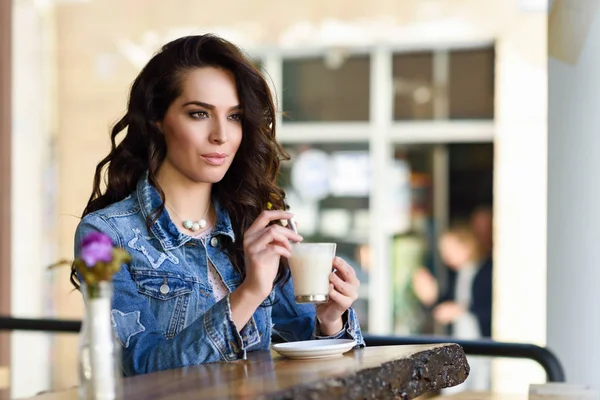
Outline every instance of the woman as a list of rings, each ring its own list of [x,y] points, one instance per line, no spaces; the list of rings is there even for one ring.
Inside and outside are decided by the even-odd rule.
[[[449,277],[446,293],[439,297],[438,281],[424,268],[417,271],[413,279],[413,287],[416,295],[426,307],[433,307],[432,314],[437,323],[444,325],[450,325],[452,337],[470,340],[491,336],[492,309],[492,266],[491,259],[485,257],[480,243],[471,226],[459,223],[454,225],[442,234],[439,241],[439,249],[442,261],[454,272]],[[469,357],[469,363],[471,367],[471,373],[466,382],[448,391],[448,393],[467,389],[481,391],[489,390],[490,380],[490,362],[486,359]]]
[[[235,45],[215,36],[204,35],[180,38],[166,45],[149,61],[132,85],[127,112],[111,131],[112,149],[96,168],[93,191],[76,232],[75,249],[77,255],[83,237],[93,230],[108,234],[115,244],[127,250],[134,257],[130,266],[125,266],[114,276],[113,325],[123,348],[123,370],[130,375],[216,361],[244,358],[247,351],[269,349],[272,328],[288,341],[328,338],[349,338],[364,346],[357,318],[351,306],[357,295],[359,283],[352,268],[340,258],[334,259],[329,302],[318,307],[295,304],[286,258],[290,257],[290,241],[301,241],[302,237],[280,224],[293,216],[285,208],[283,191],[275,183],[281,159],[288,157],[275,138],[275,110],[269,87],[261,75]],[[124,129],[127,133],[117,145],[117,135]],[[104,170],[106,174],[106,190],[101,190]],[[72,282],[77,285],[77,276],[72,272]]]
[[[471,339],[491,336],[492,288],[492,264],[490,259],[484,257],[479,242],[472,229],[467,225],[458,223],[442,234],[439,241],[439,249],[442,260],[454,273],[450,273],[447,291],[440,296],[437,281],[425,268],[417,270],[413,278],[413,287],[417,296],[426,307],[433,307],[433,314],[435,321],[443,325],[451,325],[453,335],[465,339]]]

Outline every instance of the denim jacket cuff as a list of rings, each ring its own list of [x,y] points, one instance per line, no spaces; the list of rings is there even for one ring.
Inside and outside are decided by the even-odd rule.
[[[242,339],[232,318],[230,303],[230,296],[228,295],[218,302],[207,312],[203,315],[203,320],[207,335],[212,344],[219,352],[225,361],[233,361],[241,358],[246,359],[246,347]]]
[[[363,347],[365,346],[355,311],[351,308],[345,312],[342,316],[344,323],[343,329],[337,333],[333,335],[327,336],[323,336],[319,335],[318,326],[318,322],[315,317],[315,327],[313,333],[313,339],[321,340],[322,339],[353,339],[356,343],[357,347]]]

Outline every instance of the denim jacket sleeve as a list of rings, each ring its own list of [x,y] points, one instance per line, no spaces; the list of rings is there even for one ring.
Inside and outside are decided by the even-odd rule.
[[[297,304],[294,298],[292,278],[288,282],[283,285],[277,285],[275,289],[276,294],[272,312],[272,317],[274,325],[273,328],[285,341],[294,341],[318,339],[351,339],[355,341],[358,347],[365,347],[364,341],[355,311],[351,308],[347,310],[343,317],[344,321],[344,326],[342,330],[334,335],[328,336],[321,336],[319,333],[315,306],[311,304]]]
[[[147,299],[139,293],[128,266],[124,265],[115,275],[113,280],[114,290],[111,313],[113,328],[122,345],[122,365],[126,376],[223,360],[228,361],[246,357],[245,344],[237,330],[231,315],[229,296],[225,297],[180,332],[172,339],[166,339],[158,328],[157,320],[148,305]],[[77,229],[75,237],[75,254],[78,255],[82,238],[91,231],[100,231],[110,236],[116,246],[123,248],[120,237],[109,222],[91,213],[83,219]]]

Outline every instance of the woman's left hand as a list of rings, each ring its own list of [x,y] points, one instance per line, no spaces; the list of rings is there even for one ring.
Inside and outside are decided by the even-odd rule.
[[[440,304],[434,308],[433,313],[434,318],[439,324],[446,325],[452,323],[457,319],[466,313],[465,308],[459,304],[453,301],[447,301]]]
[[[326,336],[332,335],[340,331],[343,327],[342,315],[347,311],[358,297],[358,290],[360,283],[355,273],[353,268],[340,257],[335,257],[333,261],[333,267],[337,270],[330,274],[330,285],[329,298],[328,302],[317,306],[316,311],[321,333]]]

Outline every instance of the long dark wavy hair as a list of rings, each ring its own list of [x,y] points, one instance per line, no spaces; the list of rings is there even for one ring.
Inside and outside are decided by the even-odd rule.
[[[137,182],[147,170],[149,182],[155,187],[161,198],[161,205],[148,216],[147,224],[148,229],[164,211],[166,196],[155,178],[167,152],[164,136],[156,124],[164,118],[170,105],[181,93],[181,83],[185,72],[207,66],[225,69],[233,73],[242,110],[242,140],[237,153],[229,169],[221,181],[213,185],[212,196],[228,211],[236,238],[235,242],[227,240],[223,241],[227,253],[234,267],[245,277],[243,242],[244,233],[270,201],[274,209],[285,209],[285,193],[276,183],[281,160],[289,159],[288,155],[276,139],[276,112],[271,92],[265,79],[238,47],[219,37],[208,34],[179,38],[165,45],[145,66],[132,84],[126,113],[111,130],[111,152],[96,166],[92,193],[83,212],[83,216],[122,200],[136,189]],[[288,280],[289,272],[287,260],[282,258],[275,284]],[[75,286],[79,286],[75,271],[71,271],[71,281]],[[117,136],[125,130],[125,135],[117,145]],[[101,190],[104,181],[106,189]]]

